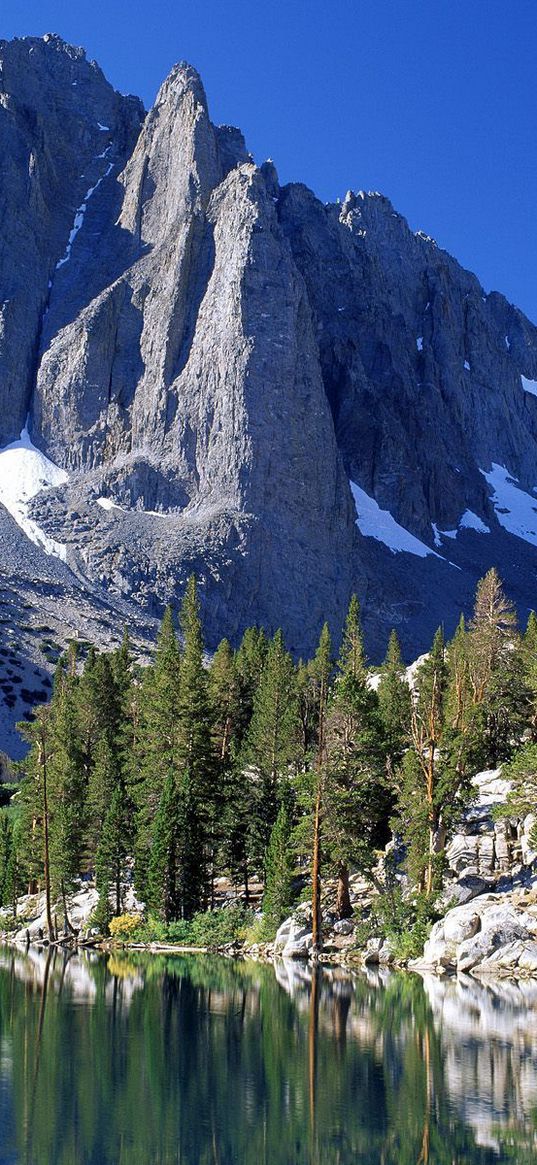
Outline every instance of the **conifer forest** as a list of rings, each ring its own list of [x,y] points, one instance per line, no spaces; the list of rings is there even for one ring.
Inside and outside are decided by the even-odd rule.
[[[124,912],[127,892],[144,905],[149,935],[191,941],[193,921],[215,910],[217,881],[225,877],[236,890],[240,917],[251,920],[258,936],[269,940],[299,900],[312,895],[314,951],[321,942],[320,888],[326,878],[333,889],[331,907],[339,920],[350,916],[349,877],[352,870],[374,879],[380,851],[393,839],[385,860],[404,870],[417,892],[406,902],[387,878],[379,907],[387,926],[408,930],[423,942],[441,885],[446,837],[469,800],[471,778],[478,770],[505,765],[512,781],[511,804],[519,809],[530,807],[537,793],[537,618],[533,612],[522,631],[494,568],[478,584],[472,619],[461,619],[451,641],[438,628],[429,652],[406,670],[394,630],[381,668],[367,666],[357,598],[352,597],[339,645],[335,646],[325,623],[313,659],[293,661],[279,632],[269,639],[259,627],[249,627],[236,651],[225,638],[209,661],[205,654],[195,578],[189,580],[176,624],[171,608],[165,611],[151,665],[135,664],[126,629],[120,649],[109,652],[71,648],[58,662],[51,700],[18,727],[29,747],[9,803],[0,813],[0,904],[16,911],[18,895],[45,890],[49,936],[71,929],[67,898],[79,880],[94,880],[100,897],[93,922],[103,935]],[[262,884],[262,912],[253,913],[252,883]]]

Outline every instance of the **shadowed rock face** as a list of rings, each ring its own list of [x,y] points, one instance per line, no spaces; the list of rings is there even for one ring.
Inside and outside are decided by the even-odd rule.
[[[0,43],[0,143],[5,161],[0,178],[3,242],[0,258],[0,438],[3,444],[17,437],[29,411],[33,443],[70,474],[67,484],[44,491],[32,502],[32,518],[66,548],[68,569],[152,614],[179,597],[189,572],[200,578],[209,646],[225,633],[234,640],[251,621],[282,628],[296,653],[312,650],[325,616],[338,632],[352,590],[362,597],[370,648],[379,655],[391,625],[398,626],[408,655],[424,647],[440,618],[450,625],[469,603],[476,578],[495,562],[522,609],[531,603],[537,540],[527,528],[537,471],[537,399],[520,380],[537,381],[537,331],[498,294],[485,295],[477,280],[423,235],[415,235],[381,195],[349,194],[341,205],[325,206],[300,184],[281,188],[273,164],[254,165],[238,129],[212,126],[200,77],[189,65],[174,67],[147,117],[136,99],[116,94],[83,52],[51,37]],[[495,464],[517,480],[526,508],[525,537],[516,536],[486,478]],[[424,545],[394,552],[394,521]],[[363,507],[377,503],[390,521],[374,512],[366,527]],[[348,480],[356,484],[359,520]]]

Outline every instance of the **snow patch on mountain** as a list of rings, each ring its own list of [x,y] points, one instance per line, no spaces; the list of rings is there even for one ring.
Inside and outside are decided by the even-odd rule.
[[[537,547],[537,498],[524,491],[519,487],[517,478],[510,474],[506,468],[496,463],[492,463],[491,471],[480,470],[488,483],[493,488],[492,500],[499,523],[510,533]]]
[[[65,253],[62,259],[60,259],[56,265],[57,270],[70,261],[72,247],[76,237],[83,225],[84,220],[89,200],[104,180],[112,171],[114,164],[112,161],[108,165],[104,174],[99,179],[94,186],[90,187],[87,192],[82,203],[76,210],[73,224],[67,244]],[[107,149],[104,153],[97,156],[99,158],[106,157]]]
[[[372,537],[382,542],[394,553],[405,552],[421,557],[432,555],[438,558],[442,557],[396,522],[390,512],[381,509],[376,501],[354,482],[350,480],[350,486],[356,508],[357,516],[356,523],[362,534],[367,537]]]
[[[472,511],[467,509],[462,515],[456,528],[448,530],[440,530],[436,523],[431,523],[434,536],[434,544],[438,547],[442,547],[442,540],[446,538],[452,539],[456,539],[461,530],[469,529],[482,534],[490,534],[490,528]]]
[[[490,528],[475,513],[468,509],[462,515],[459,524],[459,529],[470,529],[482,534],[490,534]]]
[[[66,561],[66,546],[48,537],[28,514],[29,501],[43,490],[63,484],[68,480],[68,474],[50,460],[32,444],[26,425],[17,441],[0,450],[0,501],[5,507],[28,538],[48,554]]]
[[[117,510],[121,510],[123,508],[111,501],[111,499],[101,496],[96,499],[97,504],[105,511]]]

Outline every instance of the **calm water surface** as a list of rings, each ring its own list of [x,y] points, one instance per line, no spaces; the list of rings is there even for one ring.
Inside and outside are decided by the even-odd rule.
[[[283,963],[275,968],[199,956],[163,958],[155,956],[67,957],[60,953],[21,953],[0,947],[0,1165],[268,1165],[487,1165],[537,1162],[537,984],[479,986],[470,979],[441,981],[402,975],[345,976],[338,970],[324,972],[313,980],[306,969]]]

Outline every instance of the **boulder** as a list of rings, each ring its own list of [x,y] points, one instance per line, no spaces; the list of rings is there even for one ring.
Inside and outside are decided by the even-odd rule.
[[[312,938],[311,925],[300,917],[292,916],[283,922],[277,932],[274,944],[274,954],[286,959],[307,958],[312,945]]]
[[[355,929],[355,925],[353,921],[349,919],[343,919],[334,923],[333,928],[335,934],[347,936],[353,934]]]
[[[368,940],[365,951],[362,957],[362,961],[367,965],[374,965],[379,964],[380,958],[380,954],[383,943],[381,938],[376,937]]]
[[[454,881],[447,884],[443,893],[440,903],[444,908],[459,906],[463,905],[490,889],[493,884],[493,882],[478,875],[467,874]]]
[[[458,914],[456,910],[450,911],[444,922],[444,936],[446,941],[458,944],[474,937],[480,929],[481,925],[480,915],[474,911],[468,913],[463,906]]]

